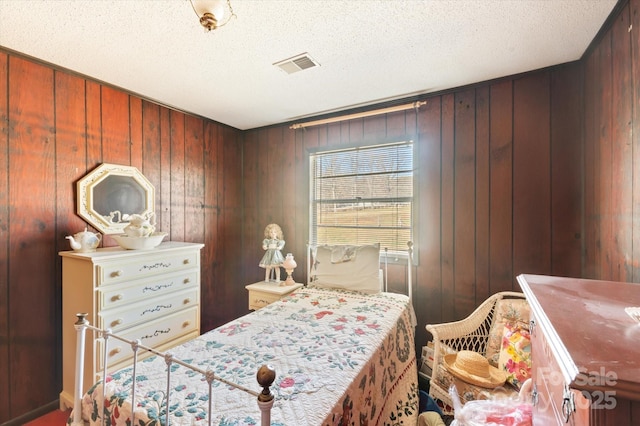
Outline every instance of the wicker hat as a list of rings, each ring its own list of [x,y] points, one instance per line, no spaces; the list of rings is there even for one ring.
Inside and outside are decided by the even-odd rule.
[[[458,378],[468,383],[478,386],[488,388],[494,388],[503,385],[507,378],[507,373],[491,366],[486,358],[477,352],[463,350],[455,354],[444,355],[444,364],[448,371]]]

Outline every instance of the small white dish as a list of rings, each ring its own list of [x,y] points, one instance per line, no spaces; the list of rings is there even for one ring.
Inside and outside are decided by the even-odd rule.
[[[145,250],[152,249],[158,246],[162,241],[169,233],[163,232],[155,232],[149,236],[137,237],[129,236],[125,234],[119,235],[111,235],[115,240],[122,248],[132,250]]]

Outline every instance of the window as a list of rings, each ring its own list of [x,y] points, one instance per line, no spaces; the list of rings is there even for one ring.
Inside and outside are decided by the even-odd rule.
[[[412,241],[413,231],[413,141],[405,141],[396,143],[320,152],[310,154],[310,222],[310,240],[312,244],[368,244],[380,242],[380,248],[388,248],[391,253],[407,252],[407,241]]]

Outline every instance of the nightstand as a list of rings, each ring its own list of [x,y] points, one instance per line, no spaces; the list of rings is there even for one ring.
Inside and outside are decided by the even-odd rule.
[[[294,285],[286,286],[280,286],[279,283],[274,283],[261,281],[256,283],[250,284],[245,287],[249,293],[249,300],[248,305],[250,310],[256,310],[261,308],[280,299],[290,293],[302,287],[304,285],[300,283],[295,283]]]

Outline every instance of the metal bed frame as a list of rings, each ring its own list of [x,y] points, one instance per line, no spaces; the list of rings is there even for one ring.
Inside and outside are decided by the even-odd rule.
[[[86,313],[76,313],[77,320],[74,325],[77,332],[77,340],[74,400],[74,407],[71,426],[83,426],[81,402],[83,395],[83,375],[86,331],[91,330],[97,333],[105,342],[102,354],[104,361],[104,367],[102,371],[102,383],[106,383],[108,364],[107,359],[109,338],[114,338],[130,345],[133,351],[132,397],[131,406],[135,408],[136,369],[140,350],[152,353],[165,359],[167,367],[166,391],[167,397],[166,407],[170,407],[171,387],[171,364],[176,363],[202,375],[209,385],[208,425],[212,426],[212,382],[216,380],[255,396],[261,413],[261,426],[270,426],[271,420],[271,409],[274,403],[274,396],[270,389],[275,379],[275,370],[270,365],[261,365],[256,374],[257,382],[263,388],[260,393],[217,376],[210,370],[202,370],[174,357],[168,352],[162,352],[142,344],[139,339],[129,340],[112,333],[111,329],[100,329],[89,324]],[[407,295],[412,302],[412,271],[413,243],[408,241],[408,258]],[[384,266],[383,291],[387,292],[388,249],[385,248],[382,262]],[[311,267],[310,260],[311,256],[309,252],[310,247],[308,244],[307,269],[309,281]],[[100,412],[104,412],[105,387],[103,385]],[[165,413],[165,425],[170,426],[169,409]],[[135,410],[132,410],[131,422],[135,425]],[[415,324],[415,314],[412,310]]]
[[[131,406],[135,407],[136,370],[139,351],[143,350],[164,358],[167,366],[166,393],[167,397],[166,406],[170,407],[171,387],[171,364],[175,363],[190,369],[204,376],[209,386],[208,426],[212,426],[212,382],[216,380],[255,396],[261,413],[261,426],[269,426],[271,422],[271,411],[274,401],[274,395],[269,389],[275,379],[275,371],[270,365],[262,365],[258,370],[256,375],[257,381],[262,388],[260,393],[217,376],[210,370],[203,370],[177,359],[167,352],[162,352],[141,344],[139,340],[128,340],[114,334],[108,329],[99,329],[89,324],[86,313],[78,313],[74,326],[77,332],[76,371],[74,397],[74,408],[71,426],[83,426],[81,400],[83,396],[83,380],[85,341],[86,330],[92,330],[98,333],[105,341],[103,353],[104,361],[104,368],[102,372],[102,384],[106,383],[107,372],[108,368],[107,359],[109,338],[114,338],[131,345],[133,352],[132,398]],[[100,411],[104,413],[105,385],[102,389],[103,394]],[[169,409],[165,413],[165,425],[170,426]],[[131,424],[135,424],[135,410],[132,410]]]

